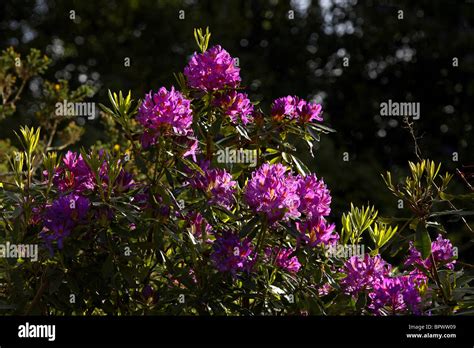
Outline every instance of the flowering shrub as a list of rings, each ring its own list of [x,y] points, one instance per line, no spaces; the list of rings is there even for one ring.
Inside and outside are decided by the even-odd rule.
[[[200,51],[193,54],[183,73],[176,75],[177,87],[158,87],[136,104],[131,97],[109,92],[111,107],[101,105],[105,115],[111,116],[119,130],[119,150],[92,148],[60,155],[53,151],[40,152],[40,135],[43,130],[23,127],[18,137],[24,149],[10,155],[12,180],[2,181],[0,191],[1,239],[12,243],[39,244],[38,263],[25,258],[1,258],[1,275],[9,281],[0,284],[0,300],[14,314],[280,314],[352,314],[375,315],[415,314],[421,315],[462,313],[473,309],[471,280],[456,263],[457,251],[438,218],[445,215],[459,215],[460,210],[438,211],[434,206],[451,202],[455,197],[445,193],[452,175],[438,176],[440,167],[426,160],[410,164],[411,174],[401,185],[393,185],[390,172],[384,178],[390,191],[410,209],[406,218],[380,218],[374,207],[351,207],[338,227],[331,213],[331,194],[323,179],[311,172],[298,155],[299,149],[306,148],[311,152],[320,135],[334,131],[325,125],[321,105],[292,95],[276,99],[268,113],[249,100],[241,84],[240,71],[230,54],[219,45],[207,49],[210,33],[197,30],[195,34]],[[256,162],[219,161],[215,153],[227,148],[248,150],[256,155]],[[346,253],[362,245],[362,252],[355,256]],[[431,241],[435,228],[439,233],[436,240]],[[473,200],[470,193],[461,198]]]

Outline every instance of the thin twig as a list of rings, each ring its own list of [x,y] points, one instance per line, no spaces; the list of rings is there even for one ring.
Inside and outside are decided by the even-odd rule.
[[[37,292],[34,297],[32,302],[26,311],[26,315],[30,314],[31,310],[38,304],[42,296],[48,285],[48,280],[44,281],[43,277],[44,277],[46,273],[46,269],[41,277],[41,284]]]
[[[405,128],[409,130],[409,132],[412,137],[414,144],[415,150],[415,154],[420,161],[422,160],[421,155],[421,151],[418,143],[418,139],[422,138],[417,138],[413,125],[413,122],[410,122],[407,116],[405,116],[404,119],[406,126]]]

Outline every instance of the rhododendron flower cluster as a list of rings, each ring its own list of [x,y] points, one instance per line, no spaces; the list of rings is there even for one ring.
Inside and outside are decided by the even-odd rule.
[[[296,96],[285,96],[287,97],[282,97],[275,100],[272,105],[271,112],[272,117],[276,120],[281,120],[285,118],[292,120],[296,120],[303,123],[315,121],[321,121],[324,119],[321,117],[322,105],[310,102],[309,102]]]
[[[230,232],[226,232],[218,236],[214,244],[213,254],[211,254],[211,258],[218,270],[222,272],[230,272],[235,275],[237,271],[250,271],[255,261],[255,257],[253,248],[249,239],[241,239],[236,235]]]
[[[217,45],[202,53],[195,53],[184,70],[184,75],[186,76],[189,87],[205,91],[211,91],[220,90],[228,88],[234,88],[238,86],[241,80],[240,75],[240,69],[235,66],[234,60],[227,51],[220,46]]]
[[[391,266],[384,261],[379,255],[372,257],[366,253],[362,259],[360,256],[353,256],[345,263],[343,268],[340,271],[346,276],[340,282],[346,293],[354,295],[363,290],[371,289],[374,285],[377,282],[384,279],[388,275],[391,270]]]
[[[331,199],[330,192],[327,188],[323,180],[318,180],[315,174],[312,174],[305,177],[298,177],[298,184],[297,193],[300,199],[299,211],[306,216],[307,219],[312,221],[317,220],[321,217],[330,215],[330,209]]]
[[[455,259],[455,251],[451,243],[448,239],[444,239],[440,233],[436,240],[432,242],[431,247],[431,251],[433,258],[435,262],[438,267],[443,266],[449,269],[454,269]],[[409,255],[406,261],[405,260],[405,265],[416,265],[424,267],[426,269],[430,269],[432,266],[431,256],[423,260],[420,252],[414,247],[413,242],[410,242]]]
[[[260,212],[266,215],[271,224],[279,220],[286,220],[300,216],[298,209],[300,203],[300,199],[297,193],[298,182],[288,168],[281,164],[271,164],[265,163],[259,169],[252,173],[252,177],[247,184],[245,191],[245,197],[246,201],[253,210],[258,213]]]
[[[188,224],[188,227],[193,235],[198,238],[202,236],[204,232],[208,235],[212,232],[212,227],[207,221],[199,212],[193,211],[189,213],[185,217]],[[208,241],[210,241],[209,238]]]
[[[161,87],[156,93],[151,92],[146,95],[145,99],[141,104],[137,116],[137,120],[145,129],[142,139],[142,144],[145,148],[156,143],[158,135],[192,135],[192,131],[191,127],[193,118],[189,100],[185,98],[182,94],[173,87],[168,91],[165,87]]]
[[[407,275],[400,275],[396,276],[391,274],[392,266],[384,261],[379,255],[372,257],[367,254],[362,258],[358,256],[354,256],[345,262],[344,266],[340,271],[346,276],[339,282],[346,293],[355,296],[363,291],[367,291],[370,302],[368,308],[376,314],[383,314],[383,310],[389,311],[389,314],[404,313],[420,313],[420,305],[422,301],[421,289],[428,279],[424,275],[418,272],[413,272]]]
[[[329,215],[331,199],[330,193],[323,181],[318,179],[314,174],[303,177],[299,175],[295,176],[289,169],[281,164],[271,164],[265,163],[257,170],[253,174],[245,189],[245,199],[250,208],[257,212],[264,213],[271,224],[280,221],[285,221],[291,218],[300,218],[296,225],[301,235],[298,241],[314,246],[321,244],[333,244],[340,238],[334,231],[336,225],[327,222],[323,217]]]
[[[419,313],[419,306],[422,299],[417,284],[408,276],[399,276],[397,277],[386,277],[374,283],[373,290],[368,294],[371,302],[368,307],[377,314],[381,314],[381,309],[385,308],[392,314],[407,312]]]
[[[336,243],[339,239],[339,235],[335,231],[335,224],[329,223],[322,217],[311,220],[304,222],[297,222],[296,227],[300,234],[298,238],[298,244],[305,244],[309,246],[314,247],[321,244],[326,245],[332,245]]]
[[[234,90],[230,91],[230,92],[217,96],[213,103],[214,105],[219,107],[223,110],[225,115],[229,116],[233,124],[237,124],[241,123],[244,125],[246,125],[253,121],[252,114],[254,110],[253,105],[248,98],[247,94],[238,92]]]
[[[71,194],[63,196],[54,201],[51,205],[46,206],[44,213],[44,229],[41,233],[41,235],[49,247],[50,247],[52,241],[57,241],[59,250],[63,248],[63,239],[68,236],[76,226],[82,223],[85,223],[90,204],[89,200],[85,197],[72,193]]]
[[[208,196],[208,202],[211,204],[217,204],[229,209],[233,206],[233,196],[237,182],[232,179],[232,175],[224,169],[218,168],[210,168],[210,165],[208,161],[203,161],[200,166],[204,173],[204,174],[197,172],[195,174],[189,181],[191,187],[201,190]]]
[[[75,152],[68,151],[63,158],[63,165],[58,167],[53,178],[53,182],[58,189],[63,192],[69,191],[73,191],[77,193],[81,193],[87,190],[93,190],[95,186],[95,179],[92,172],[83,159],[81,154],[73,153]]]
[[[291,273],[296,273],[300,270],[301,266],[297,256],[291,256],[296,250],[289,248],[266,248],[265,253],[266,258],[271,261],[274,257],[276,266]]]
[[[90,207],[90,200],[86,196],[97,191],[98,186],[96,178],[81,154],[69,151],[65,154],[61,164],[54,171],[52,182],[59,190],[61,195],[51,204],[46,204],[42,209],[34,208],[34,217],[37,223],[41,222],[41,214],[44,214],[43,229],[41,235],[51,250],[51,241],[57,241],[59,249],[63,248],[63,241],[78,224],[88,223],[85,219]],[[135,186],[135,182],[132,175],[121,167],[112,185],[111,191],[118,195],[125,193]],[[98,171],[98,178],[103,189],[107,189],[109,185],[109,157],[105,152],[101,150],[99,156],[102,163]],[[114,211],[109,207],[96,208],[91,216],[94,220],[105,224],[114,218]],[[120,165],[120,159],[117,164]]]

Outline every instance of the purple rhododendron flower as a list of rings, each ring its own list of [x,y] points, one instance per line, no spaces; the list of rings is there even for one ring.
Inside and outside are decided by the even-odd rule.
[[[431,243],[431,251],[436,264],[440,266],[444,266],[452,271],[454,269],[455,259],[455,250],[449,239],[444,239],[440,233],[436,240]],[[413,242],[410,242],[409,255],[404,265],[411,265],[415,264],[423,267],[427,269],[430,269],[432,265],[431,256],[423,260],[420,252],[414,246]]]
[[[153,296],[155,292],[152,286],[148,284],[144,286],[141,292],[142,295],[145,300],[146,298],[146,300]]]
[[[40,234],[49,246],[52,241],[57,241],[60,249],[63,247],[63,239],[68,236],[77,225],[84,223],[89,209],[90,201],[85,197],[83,197],[76,194],[68,194],[70,195],[63,196],[54,201],[51,205],[47,206],[44,213],[44,229]]]
[[[317,220],[322,216],[326,216],[330,214],[330,209],[331,199],[330,192],[327,188],[323,180],[318,180],[316,175],[312,174],[305,177],[299,177],[297,192],[300,198],[300,203],[299,210],[303,215],[304,213],[309,220]]]
[[[371,302],[368,308],[372,310],[377,314],[382,314],[380,309],[384,308],[391,314],[403,313],[408,311],[417,314],[420,312],[419,307],[421,300],[421,296],[416,284],[410,276],[400,276],[396,277],[386,277],[374,283],[373,289],[369,295]]]
[[[240,75],[240,69],[234,65],[234,60],[227,51],[220,46],[217,45],[202,53],[194,53],[193,56],[184,70],[184,74],[187,79],[188,87],[195,88],[204,91],[213,91],[228,88],[234,88],[238,86],[241,80]]]
[[[211,258],[217,269],[221,272],[230,272],[235,275],[236,272],[241,271],[251,272],[250,271],[255,261],[254,257],[254,252],[250,240],[247,238],[241,240],[238,235],[228,232],[221,235],[219,235],[214,243],[214,249]]]
[[[236,181],[232,180],[232,175],[224,169],[218,168],[210,168],[209,161],[203,161],[200,166],[204,173],[204,175],[198,172],[189,181],[191,187],[204,191],[207,195],[209,199],[209,203],[219,205],[231,210],[233,204],[233,196],[237,183]]]
[[[358,256],[353,256],[345,262],[343,268],[339,270],[347,276],[340,281],[340,283],[346,294],[354,295],[363,290],[372,289],[375,284],[380,280],[382,280],[388,275],[391,270],[391,266],[387,263],[378,255],[372,257],[366,253],[363,259]]]
[[[299,121],[304,123],[308,122],[312,122],[314,120],[319,121],[323,121],[323,119],[320,115],[322,110],[322,106],[319,104],[308,102],[303,100],[298,103],[297,108],[298,119]]]
[[[222,108],[225,114],[230,117],[232,123],[237,124],[240,122],[244,125],[246,125],[252,121],[252,114],[254,109],[253,105],[248,98],[247,94],[243,93],[239,93],[233,90],[228,93],[219,96],[214,100],[213,104]]]
[[[182,144],[188,149],[181,155],[185,158],[191,156],[194,162],[196,162],[196,154],[199,153],[199,143],[197,139],[186,136],[187,137],[178,137],[176,138],[176,142],[180,144]]]
[[[161,87],[155,94],[151,92],[146,95],[145,99],[140,106],[138,111],[137,120],[145,129],[142,139],[142,146],[146,148],[151,145],[155,144],[157,137],[162,134],[167,135],[189,135],[193,133],[191,127],[193,118],[190,101],[172,87],[169,92],[165,87]]]
[[[149,186],[145,186],[141,192],[135,194],[132,198],[132,203],[137,206],[142,210],[150,210],[156,208],[159,216],[164,217],[168,217],[170,213],[170,209],[169,205],[163,204],[163,198],[159,194],[155,193],[153,198],[151,195]],[[157,205],[153,204],[153,202],[156,201]]]
[[[440,233],[436,240],[432,243],[432,247],[431,247],[434,260],[438,263],[445,265],[449,269],[454,269],[454,265],[456,262],[455,258],[456,254],[455,250],[452,244],[449,239],[444,239]]]
[[[114,187],[117,192],[120,193],[126,192],[133,188],[135,184],[135,182],[132,174],[122,169],[117,177],[115,181]]]
[[[335,231],[335,224],[329,224],[322,216],[320,218],[303,222],[297,222],[296,225],[297,229],[300,233],[298,240],[298,244],[306,244],[312,247],[314,247],[321,244],[326,245],[334,245],[339,239],[339,235]]]
[[[267,257],[271,257],[273,253],[276,254],[275,263],[278,267],[292,273],[297,273],[301,267],[298,258],[295,256],[290,257],[294,250],[289,248],[276,248],[276,250],[272,250],[270,247],[266,251]]]
[[[286,166],[279,164],[273,164],[265,163],[258,169],[252,173],[252,177],[247,184],[244,194],[245,199],[250,208],[257,212],[265,213],[270,223],[273,223],[279,220],[287,220],[291,218],[300,216],[298,209],[300,203],[300,199],[296,191],[298,182]]]
[[[322,109],[321,105],[305,101],[305,100],[295,96],[287,96],[276,99],[273,103],[271,109],[271,113],[272,117],[276,120],[281,120],[286,117],[290,120],[297,120],[304,123],[308,122],[312,122],[313,120],[322,121],[322,117],[320,116]]]
[[[189,212],[186,216],[186,220],[188,223],[188,227],[193,235],[196,237],[200,238],[203,234],[204,231],[208,236],[212,231],[212,227],[207,221],[199,212],[193,211]],[[210,240],[207,241],[210,242]]]
[[[287,116],[292,119],[296,117],[296,107],[299,98],[291,96],[287,96],[285,97],[281,97],[275,100],[272,105],[271,110],[271,114],[274,119],[280,120]]]
[[[68,151],[63,159],[63,164],[56,169],[53,179],[53,183],[62,192],[69,191],[73,191],[76,193],[81,193],[87,190],[94,190],[95,184],[94,175],[86,163],[83,159],[81,154],[73,153],[75,152]]]
[[[31,215],[29,223],[31,225],[38,225],[42,220],[43,211],[45,208],[45,204],[41,204],[38,206],[33,206],[31,210]]]
[[[318,289],[318,295],[320,296],[324,296],[329,294],[333,289],[329,283],[325,283],[319,288]]]
[[[114,190],[114,192],[119,194],[128,191],[136,185],[136,184],[131,173],[127,172],[122,168],[121,168],[112,186]],[[109,187],[109,166],[108,162],[109,156],[103,150],[98,154],[103,161],[99,170],[99,176],[102,186],[105,190]],[[120,159],[117,164],[121,165]]]

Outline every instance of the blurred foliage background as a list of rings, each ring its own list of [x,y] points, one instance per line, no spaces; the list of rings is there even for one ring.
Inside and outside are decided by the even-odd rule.
[[[90,84],[97,92],[89,101],[106,104],[107,90],[131,90],[137,99],[150,90],[175,83],[172,73],[181,71],[196,48],[192,28],[209,26],[212,33],[211,45],[220,44],[239,60],[243,82],[252,100],[258,100],[267,111],[273,99],[292,93],[322,103],[325,120],[338,132],[323,138],[311,168],[326,181],[333,194],[333,215],[337,221],[350,204],[375,204],[382,215],[400,215],[396,201],[385,186],[380,174],[390,169],[395,178],[407,174],[407,160],[416,160],[412,138],[400,117],[380,117],[380,103],[389,101],[421,103],[421,116],[414,126],[423,157],[442,163],[442,171],[470,170],[463,167],[474,163],[473,144],[474,46],[474,1],[404,1],[308,0],[288,1],[134,0],[61,1],[57,0],[1,0],[0,5],[0,49],[13,48],[24,56],[32,48],[37,48],[51,58],[51,63],[44,76],[31,78],[13,116],[0,121],[0,139],[10,139],[15,146],[14,132],[20,124],[37,125],[35,114],[40,111],[44,93],[40,87],[42,79],[67,81],[71,90]],[[108,141],[102,119],[77,123],[84,135],[70,149]],[[460,247],[460,253],[471,253],[462,249],[463,242],[473,238],[459,221],[450,221],[452,242]],[[468,186],[456,175],[450,189],[456,193],[467,192]],[[0,157],[4,156],[6,147],[0,145]],[[459,160],[453,162],[453,152],[458,152]],[[344,58],[349,58],[349,66],[343,66]],[[453,66],[453,58],[458,59],[458,66]],[[343,161],[345,151],[350,158]]]

